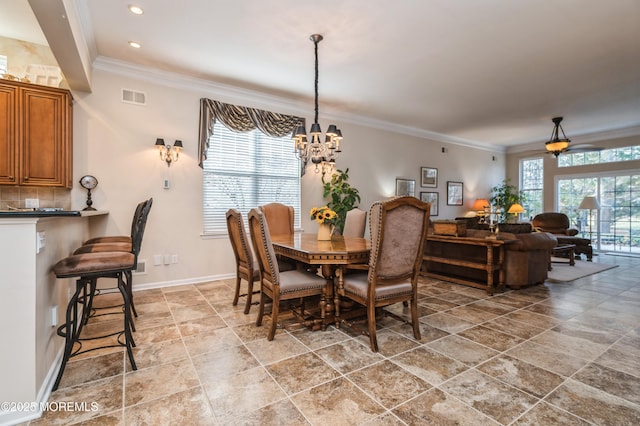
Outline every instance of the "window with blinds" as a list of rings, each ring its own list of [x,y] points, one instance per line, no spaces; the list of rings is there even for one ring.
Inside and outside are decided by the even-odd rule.
[[[295,211],[294,228],[300,228],[300,162],[295,155],[292,142],[289,137],[275,138],[266,135],[256,129],[250,132],[236,133],[216,121],[206,159],[203,164],[203,231],[205,235],[227,234],[225,211],[231,208],[238,209],[246,219],[249,209],[272,202],[277,202],[293,206]]]

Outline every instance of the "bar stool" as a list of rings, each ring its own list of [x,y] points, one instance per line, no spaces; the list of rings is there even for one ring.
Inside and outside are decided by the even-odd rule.
[[[133,370],[138,370],[131,349],[136,346],[131,334],[131,316],[130,301],[124,278],[125,272],[133,270],[135,263],[135,254],[128,252],[103,252],[72,255],[59,261],[53,268],[57,278],[77,278],[75,290],[67,306],[65,323],[58,328],[57,334],[65,339],[64,353],[60,369],[53,387],[54,392],[58,387],[68,360],[72,357],[98,348],[91,348],[83,351],[81,333],[90,311],[87,302],[91,300],[95,285],[91,285],[99,278],[108,277],[117,279],[117,286],[123,298],[124,314],[123,331],[107,334],[99,337],[101,338],[118,335],[118,344],[105,345],[100,348],[125,346]],[[74,352],[74,347],[77,342],[79,346]],[[119,339],[124,335],[124,343]]]
[[[135,256],[135,262],[133,270],[137,269],[137,260],[149,212],[153,203],[153,199],[151,198],[138,204],[135,211],[131,228],[131,236],[111,236],[99,237],[88,240],[83,246],[74,251],[74,255],[79,254],[103,252],[132,252]],[[134,305],[132,287],[133,283],[132,270],[125,272],[125,282],[130,302],[131,309],[135,317],[138,316]],[[95,278],[91,284],[95,289],[88,294],[92,295],[95,294],[96,281]],[[92,298],[90,295],[89,300],[88,308],[93,310],[92,303]],[[132,325],[134,332],[136,327]],[[111,308],[114,306],[109,306],[105,308]],[[133,243],[137,241],[137,245]]]

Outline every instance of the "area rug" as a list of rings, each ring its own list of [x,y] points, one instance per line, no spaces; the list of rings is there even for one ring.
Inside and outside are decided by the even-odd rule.
[[[571,281],[617,267],[618,265],[589,262],[582,260],[576,260],[575,266],[571,266],[566,262],[556,263],[555,261],[552,265],[552,269],[548,274],[548,281],[553,282],[566,282]]]

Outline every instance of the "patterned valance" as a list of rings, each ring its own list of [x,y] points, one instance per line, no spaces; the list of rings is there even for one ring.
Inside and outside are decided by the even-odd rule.
[[[214,121],[218,120],[229,129],[238,132],[247,132],[257,128],[267,135],[274,137],[282,137],[292,133],[297,126],[305,124],[305,119],[300,117],[275,113],[268,111],[228,104],[202,97],[200,101],[200,121],[198,155],[201,169],[209,146],[209,139],[213,133]]]

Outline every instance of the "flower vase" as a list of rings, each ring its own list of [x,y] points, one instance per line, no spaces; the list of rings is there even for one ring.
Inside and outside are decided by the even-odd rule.
[[[331,240],[332,232],[333,234],[333,229],[332,225],[326,224],[319,224],[319,227],[317,236],[317,240],[322,241],[324,241]]]

